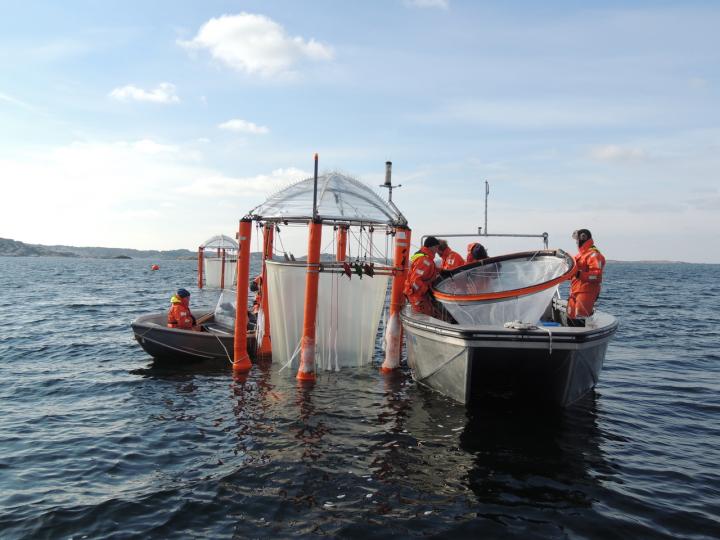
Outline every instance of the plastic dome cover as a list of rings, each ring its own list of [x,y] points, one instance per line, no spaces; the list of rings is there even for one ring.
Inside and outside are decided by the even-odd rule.
[[[575,273],[575,260],[563,250],[542,250],[494,257],[455,269],[448,277],[435,284],[433,295],[461,325],[501,325],[507,322],[519,320],[526,322],[537,323],[547,307],[561,282],[569,279]]]
[[[217,235],[212,237],[206,241],[200,246],[208,250],[215,249],[224,249],[232,251],[238,251],[238,243],[232,238],[228,236],[224,235]]]
[[[350,221],[369,223],[393,223],[405,221],[399,212],[387,203],[369,187],[360,181],[337,172],[332,172],[318,176],[317,189],[317,210],[320,217],[325,220]],[[261,205],[251,211],[250,215],[268,219],[311,219],[313,212],[314,178],[309,178],[298,182],[274,194]]]

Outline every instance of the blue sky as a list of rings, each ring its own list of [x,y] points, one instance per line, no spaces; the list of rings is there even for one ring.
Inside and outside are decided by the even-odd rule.
[[[490,2],[447,0],[353,2],[314,1],[212,2],[3,2],[0,23],[0,236],[32,243],[191,250],[214,234],[233,234],[239,218],[275,190],[311,173],[313,152],[320,153],[320,171],[340,169],[374,186],[382,182],[385,160],[394,161],[394,181],[404,184],[394,198],[409,220],[415,235],[471,231],[483,224],[484,180],[490,181],[489,232],[550,232],[551,245],[572,250],[571,231],[589,227],[608,259],[665,259],[720,263],[716,244],[720,233],[720,39],[720,5],[716,2]],[[490,254],[517,247],[490,242]]]

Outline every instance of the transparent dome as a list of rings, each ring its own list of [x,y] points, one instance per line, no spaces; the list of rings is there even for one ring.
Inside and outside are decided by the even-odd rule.
[[[237,251],[238,247],[238,243],[232,238],[228,236],[224,235],[217,235],[212,237],[199,246],[208,249],[221,249]]]
[[[329,172],[318,177],[317,190],[317,209],[319,217],[326,221],[354,222],[384,224],[405,223],[405,219],[398,210],[386,202],[369,187],[360,181],[337,172]],[[314,178],[309,178],[298,182],[272,195],[261,205],[251,211],[250,215],[259,219],[312,219],[313,212]]]

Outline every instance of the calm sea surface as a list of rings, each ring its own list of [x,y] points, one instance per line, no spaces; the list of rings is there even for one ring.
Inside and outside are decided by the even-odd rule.
[[[166,310],[171,292],[181,285],[195,291],[195,261],[161,261],[161,271],[150,272],[150,261],[0,257],[0,538],[274,538],[305,536],[364,538],[435,536],[459,538],[720,538],[720,265],[610,264],[599,307],[618,316],[621,326],[609,348],[597,392],[566,411],[542,411],[506,404],[470,411],[414,383],[407,370],[386,379],[374,366],[321,374],[314,388],[298,388],[293,375],[270,364],[255,366],[246,381],[233,380],[230,368],[160,369],[135,343],[128,323],[139,314]],[[193,306],[212,305],[215,294],[205,291],[193,293]]]

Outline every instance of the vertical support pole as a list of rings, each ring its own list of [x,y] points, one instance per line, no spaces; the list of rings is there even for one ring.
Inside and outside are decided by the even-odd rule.
[[[263,230],[263,255],[262,278],[262,295],[261,308],[263,312],[264,324],[263,333],[261,341],[258,345],[258,353],[263,356],[268,356],[272,354],[270,321],[267,270],[265,261],[272,259],[274,235],[274,224],[270,223],[266,223]]]
[[[383,374],[399,368],[402,342],[402,328],[400,318],[400,312],[404,303],[403,291],[407,272],[410,243],[411,229],[404,227],[397,227],[395,231],[395,249],[393,266],[394,270],[391,292],[388,321],[385,334],[385,346],[386,352],[385,359],[381,367]]]
[[[348,226],[344,225],[340,225],[338,232],[337,244],[336,253],[336,261],[340,262],[344,262],[346,258],[347,246]]]
[[[315,367],[316,321],[317,307],[322,226],[321,222],[312,220],[309,225],[308,251],[306,281],[304,314],[303,331],[301,346],[300,361],[297,376],[297,380],[308,381],[316,380]]]
[[[237,264],[238,268],[237,272],[238,278],[236,290],[236,314],[234,336],[234,354],[233,371],[238,372],[250,371],[252,365],[247,350],[247,336],[248,316],[247,309],[249,274],[251,231],[252,225],[250,219],[244,219],[240,221],[238,238],[239,242],[239,248]]]
[[[224,290],[225,274],[225,258],[226,250],[223,248],[221,251],[221,273],[220,286],[221,290]]]
[[[204,247],[200,246],[198,249],[198,289],[203,289],[203,267]]]

